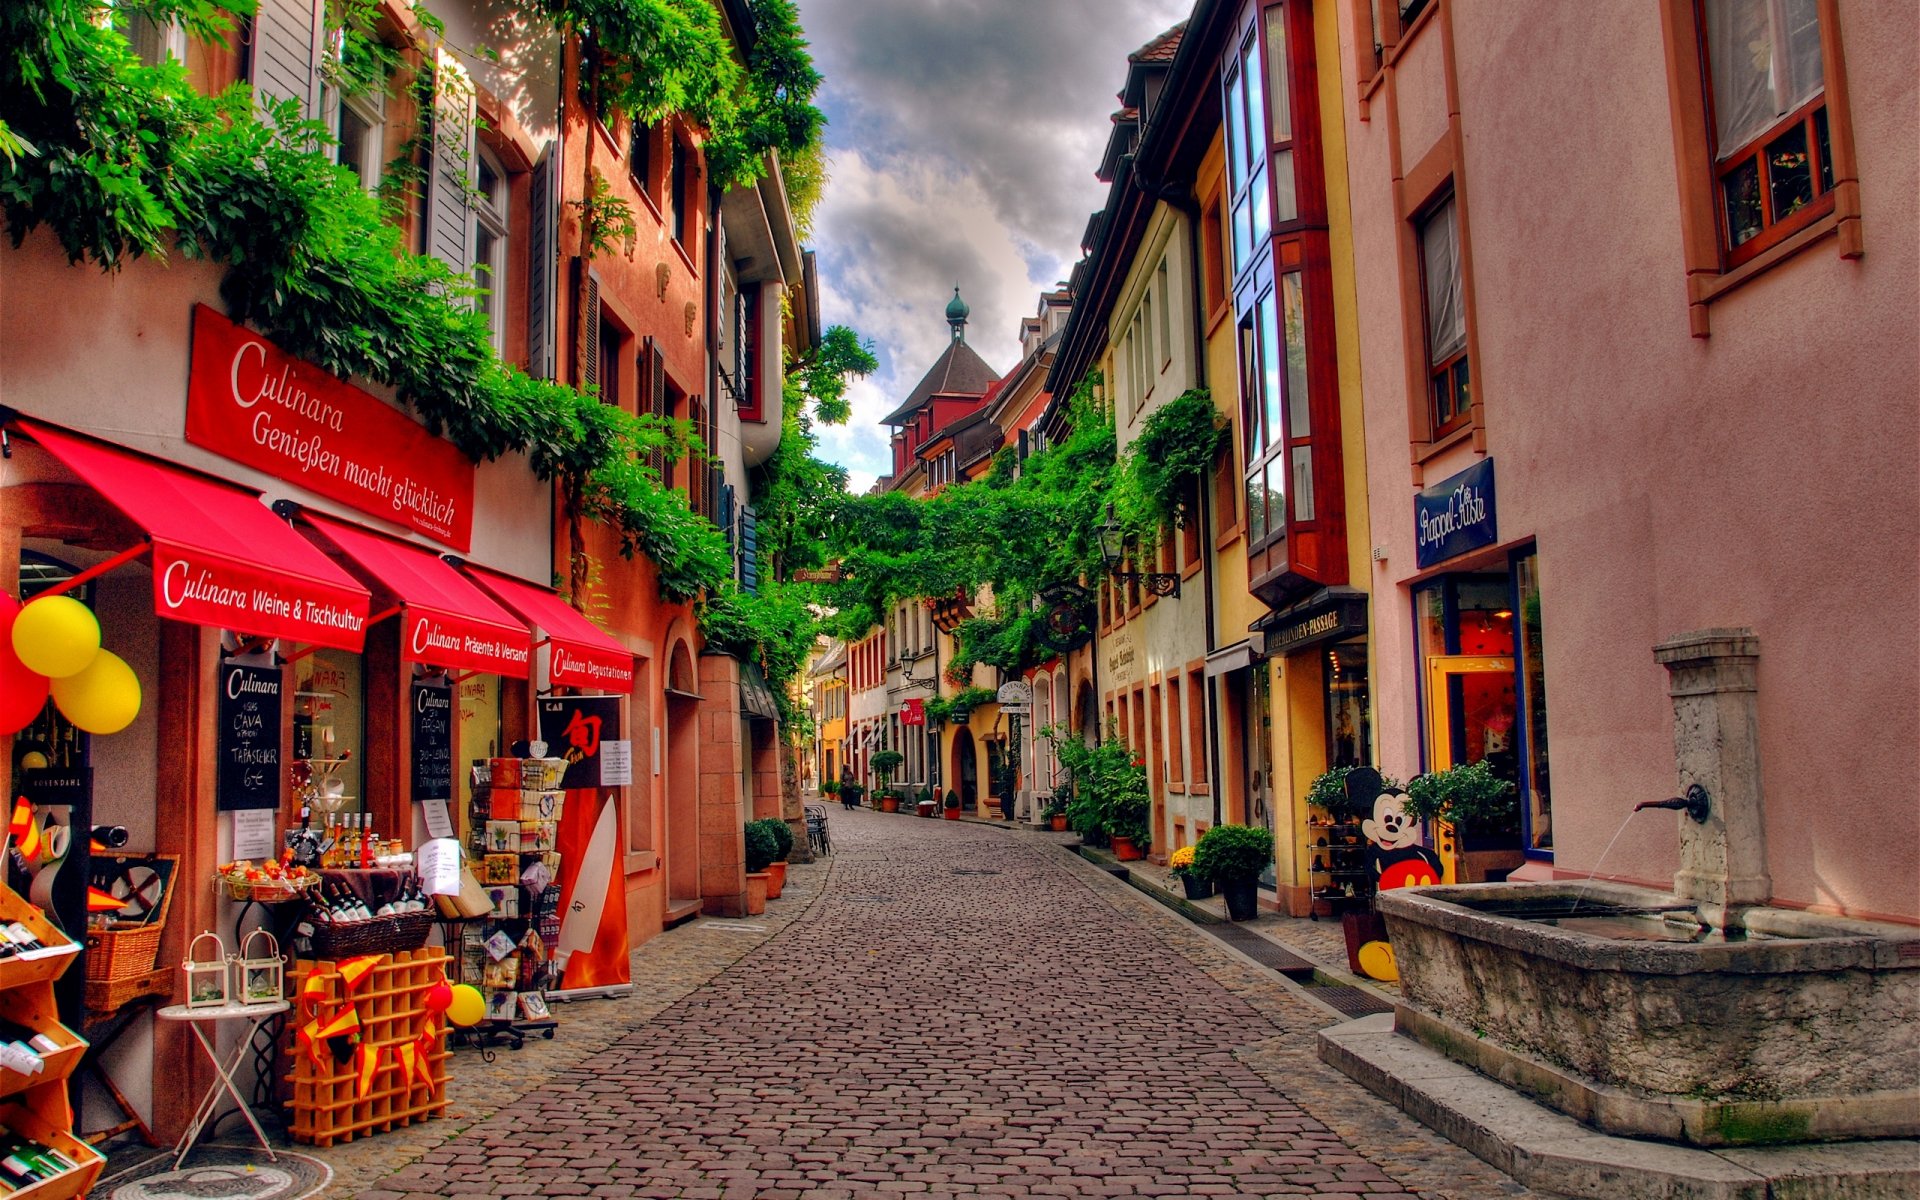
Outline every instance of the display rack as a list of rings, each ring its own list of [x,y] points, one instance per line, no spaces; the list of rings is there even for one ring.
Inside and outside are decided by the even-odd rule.
[[[1325,809],[1310,805],[1305,839],[1311,895],[1316,907],[1325,902],[1337,916],[1344,908],[1365,908],[1370,903],[1374,890],[1372,875],[1367,864],[1368,843],[1358,822],[1336,821]],[[1318,911],[1311,914],[1317,920]]]
[[[106,1161],[96,1150],[74,1134],[74,1119],[66,1082],[83,1058],[88,1043],[59,1022],[53,982],[73,964],[80,948],[56,930],[40,911],[0,884],[0,923],[18,922],[52,952],[0,959],[0,1018],[49,1037],[59,1048],[43,1055],[44,1069],[30,1075],[0,1066],[0,1141],[23,1138],[62,1154],[76,1166],[35,1184],[8,1192],[8,1196],[52,1200],[85,1195],[97,1179]]]
[[[334,961],[299,960],[294,973],[293,993],[301,1007],[288,1028],[295,1030],[319,1013],[334,1014],[350,1003],[359,1016],[358,1047],[374,1047],[383,1059],[366,1094],[359,1095],[356,1056],[337,1057],[330,1045],[321,1047],[322,1068],[298,1046],[287,1045],[283,1058],[293,1064],[290,1074],[292,1135],[296,1142],[325,1147],[443,1116],[447,1106],[445,1026],[437,1016],[433,1048],[423,1056],[424,1076],[409,1083],[393,1052],[399,1045],[417,1040],[427,1020],[426,992],[445,977],[448,960],[441,948],[430,948],[385,956],[350,992]],[[307,979],[317,975],[323,984],[316,998],[308,1000]]]
[[[550,1016],[528,1017],[522,994],[544,995],[551,971],[551,956],[558,937],[558,827],[565,807],[561,786],[564,765],[557,760],[497,758],[474,764],[466,848],[493,906],[488,914],[460,929],[458,979],[481,988],[489,1001],[489,1018],[461,1039],[484,1048],[500,1042],[517,1049],[528,1034],[552,1038],[557,1024]],[[487,939],[503,932],[516,948],[496,963],[484,948]],[[545,863],[549,884],[537,891],[521,882],[535,863]],[[504,1015],[493,1007],[505,992],[514,1011]]]

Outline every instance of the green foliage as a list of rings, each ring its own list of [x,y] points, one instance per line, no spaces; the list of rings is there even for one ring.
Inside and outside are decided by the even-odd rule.
[[[951,720],[957,722],[963,722],[969,718],[973,709],[995,701],[997,694],[993,689],[968,686],[950,697],[932,697],[926,701],[924,707],[927,718],[930,722]]]
[[[956,791],[950,789],[945,792],[943,803],[943,807],[948,810],[958,810],[961,806],[961,801]]]
[[[774,853],[770,861],[788,862],[794,842],[792,831],[785,821],[778,818],[769,817],[756,820],[748,824],[749,829],[757,826],[765,830],[774,841]]]
[[[662,482],[641,457],[656,448],[676,457],[685,446],[685,429],[618,411],[561,384],[535,380],[494,357],[486,318],[467,303],[473,285],[433,258],[409,253],[383,202],[329,158],[323,126],[300,120],[292,103],[275,104],[262,122],[245,87],[207,98],[195,92],[178,62],[143,66],[120,30],[95,23],[100,7],[86,0],[25,0],[0,6],[0,110],[11,132],[36,153],[10,157],[0,171],[0,210],[16,245],[44,224],[72,259],[113,271],[140,255],[162,257],[171,250],[223,264],[222,295],[234,320],[253,322],[284,348],[342,377],[360,376],[392,386],[428,427],[477,460],[524,449],[540,477],[558,479],[571,504],[617,529],[624,553],[643,553],[659,566],[663,593],[682,601],[719,582],[731,568],[723,537]],[[247,0],[145,0],[140,9],[157,18],[178,18],[195,37],[222,37],[232,16],[252,10]],[[348,53],[342,63],[361,87],[391,63]],[[349,32],[368,19],[366,4],[353,0],[337,11]]]
[[[904,754],[893,750],[883,750],[873,755],[869,762],[870,767],[877,777],[884,781],[889,778],[904,762]]]
[[[1518,819],[1518,799],[1515,785],[1496,776],[1484,760],[1418,776],[1408,783],[1403,805],[1406,811],[1425,821],[1442,820],[1486,830],[1510,827]]]
[[[1359,768],[1352,766],[1331,768],[1313,780],[1306,798],[1308,804],[1323,808],[1336,819],[1346,820],[1370,812],[1371,797],[1357,803],[1349,799],[1345,787],[1345,780],[1350,773]],[[1389,788],[1397,788],[1401,786],[1397,780],[1383,776],[1383,784]]]
[[[841,786],[839,780],[830,778],[820,781],[819,790],[823,795],[836,796],[840,793]]]
[[[1227,436],[1226,424],[1215,410],[1208,389],[1198,388],[1186,391],[1148,415],[1138,438],[1127,448],[1114,490],[1116,514],[1128,531],[1150,543],[1164,524],[1189,520],[1186,505],[1209,476]]]
[[[814,69],[792,0],[750,0],[756,24],[754,44],[743,65],[725,31],[717,7],[702,0],[521,0],[521,5],[562,30],[590,40],[598,67],[593,103],[653,122],[673,113],[685,114],[705,129],[704,149],[711,178],[724,189],[754,183],[765,171],[768,151],[784,158],[816,146],[825,120],[811,101],[822,80]]]
[[[824,148],[817,142],[780,158],[782,177],[797,237],[803,243],[811,240],[814,228],[814,218],[828,178],[828,169]]]
[[[1072,794],[1065,807],[1070,826],[1079,832],[1108,838],[1127,837],[1143,850],[1150,846],[1151,797],[1144,766],[1117,735],[1117,727],[1110,722],[1106,735],[1093,746],[1087,746],[1075,732],[1055,725],[1041,730],[1039,735],[1050,740],[1071,782]]]
[[[1263,827],[1223,824],[1208,829],[1196,843],[1194,872],[1218,884],[1227,884],[1256,878],[1272,866],[1274,861],[1274,840],[1272,832]]]
[[[631,206],[616,195],[603,175],[596,171],[591,175],[586,196],[568,203],[579,212],[584,236],[595,256],[611,254],[618,250],[631,259],[636,243],[638,229]]]
[[[777,857],[777,844],[774,836],[761,821],[747,823],[744,829],[744,846],[745,868],[748,873],[763,873]]]

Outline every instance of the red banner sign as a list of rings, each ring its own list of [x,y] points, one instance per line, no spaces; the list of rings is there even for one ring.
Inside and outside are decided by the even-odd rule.
[[[530,636],[524,628],[511,630],[490,623],[431,610],[408,607],[405,611],[403,631],[404,656],[409,660],[461,670],[474,670],[519,678],[529,677]]]
[[[902,726],[924,726],[926,721],[924,702],[920,697],[903,701],[900,713]]]
[[[464,453],[372,395],[280,349],[202,304],[195,308],[186,429],[187,441],[354,508],[416,530],[463,552],[470,548],[476,471]]]
[[[252,634],[357,651],[362,649],[370,599],[365,591],[291,577],[193,548],[155,540],[153,561],[155,612],[162,617]]]
[[[593,647],[562,641],[556,638],[550,643],[549,680],[552,685],[595,688],[622,693],[632,692],[633,684],[632,657],[598,652]]]

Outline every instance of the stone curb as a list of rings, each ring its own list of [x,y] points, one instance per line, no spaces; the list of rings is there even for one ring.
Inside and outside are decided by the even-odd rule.
[[[1920,1196],[1920,1142],[1904,1139],[1712,1151],[1600,1134],[1394,1032],[1394,1017],[1383,1013],[1320,1031],[1317,1047],[1321,1060],[1520,1182],[1548,1194],[1595,1200],[1776,1200],[1825,1198],[1871,1200]]]

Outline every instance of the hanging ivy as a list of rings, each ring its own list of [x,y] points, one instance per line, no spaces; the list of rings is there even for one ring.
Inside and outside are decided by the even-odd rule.
[[[1225,423],[1215,409],[1207,388],[1189,389],[1149,414],[1137,439],[1127,449],[1115,490],[1116,515],[1129,532],[1150,543],[1166,524],[1183,524],[1197,514],[1190,512],[1228,436]]]

